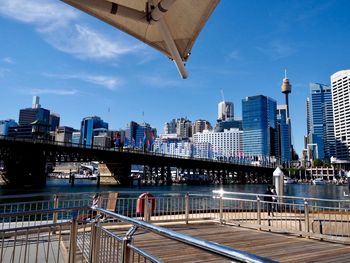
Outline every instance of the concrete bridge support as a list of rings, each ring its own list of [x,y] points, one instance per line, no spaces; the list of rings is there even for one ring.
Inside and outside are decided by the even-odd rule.
[[[131,164],[125,163],[108,162],[106,163],[106,167],[109,171],[105,174],[101,174],[100,177],[100,183],[101,185],[106,184],[112,184],[128,186],[130,185]]]
[[[19,187],[42,187],[46,185],[46,160],[45,153],[37,148],[28,150],[24,148],[13,148],[5,158],[3,159],[6,171],[5,182],[8,186]]]

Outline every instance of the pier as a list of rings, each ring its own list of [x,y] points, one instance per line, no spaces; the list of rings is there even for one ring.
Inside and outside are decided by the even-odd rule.
[[[265,195],[231,192],[215,191],[211,194],[205,195],[188,194],[146,195],[139,199],[137,193],[124,196],[114,192],[101,193],[97,206],[92,206],[92,193],[81,193],[59,194],[52,196],[37,194],[0,197],[0,262],[230,262],[348,262],[350,258],[350,200],[333,200],[284,196],[279,196],[278,202],[271,203],[264,200]]]

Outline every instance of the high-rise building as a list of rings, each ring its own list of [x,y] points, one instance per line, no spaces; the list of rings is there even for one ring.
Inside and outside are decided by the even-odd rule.
[[[50,113],[49,121],[50,127],[50,131],[57,131],[55,130],[59,127],[60,123],[60,118],[59,114],[55,113]]]
[[[152,128],[149,124],[144,122],[142,123],[137,123],[133,121],[131,121],[128,125],[125,135],[126,139],[125,140],[125,146],[134,147],[142,149],[150,149],[151,145],[153,141],[157,135],[156,133],[157,133],[156,129]]]
[[[276,101],[268,97],[261,95],[247,97],[242,100],[242,110],[243,132],[243,145],[244,153],[249,155],[266,156],[264,157],[272,156],[276,156],[277,150],[276,121],[277,117],[276,114],[277,110]]]
[[[164,134],[175,134],[176,132],[176,119],[172,119],[170,122],[166,122],[164,126]]]
[[[278,152],[277,156],[281,159],[282,162],[287,162],[291,160],[292,160],[292,150],[290,136],[291,132],[290,131],[290,127],[289,122],[287,116],[287,105],[277,105],[277,134],[278,142],[277,146],[278,148]]]
[[[333,121],[332,98],[332,94],[331,87],[323,84],[315,83],[310,83],[310,88],[309,107],[307,115],[309,119],[307,120],[308,132],[308,143],[307,148],[312,149],[312,156],[309,156],[309,159],[315,159],[317,155],[317,158],[323,160],[329,160],[331,156],[335,156],[335,149],[334,126]],[[317,149],[318,153],[313,151]]]
[[[34,109],[39,108],[41,108],[41,105],[39,103],[40,97],[38,96],[33,96],[32,104],[32,108]]]
[[[196,120],[192,125],[192,136],[197,133],[199,132],[203,132],[205,130],[211,130],[212,128],[212,127],[209,121],[200,119],[198,120]]]
[[[176,120],[176,133],[179,137],[184,138],[188,138],[192,136],[192,125],[191,121],[186,118],[181,118]]]
[[[41,107],[39,103],[39,97],[34,95],[32,104],[32,108],[29,108],[21,109],[19,115],[19,122],[18,122],[20,126],[27,125],[31,125],[33,122],[38,121],[44,124],[49,124],[50,118],[50,111]]]
[[[80,130],[81,134],[80,143],[84,145],[89,145],[87,146],[93,145],[93,141],[94,131],[96,129],[100,129],[100,128],[108,130],[108,123],[104,122],[100,117],[94,116],[92,117],[87,117],[82,120],[81,124],[81,128]]]
[[[224,130],[223,132],[219,132],[204,130],[203,132],[194,134],[193,137],[193,142],[197,145],[201,143],[209,143],[211,146],[211,152],[213,157],[225,157],[227,158],[241,155],[242,149],[242,139],[243,131],[238,129],[233,128],[228,130]],[[204,156],[199,156],[202,157]]]
[[[65,126],[61,126],[56,129],[55,140],[55,141],[59,142],[68,143],[72,143],[72,137],[74,130],[73,128]],[[80,133],[79,136],[80,138]],[[78,142],[79,144],[79,139]]]
[[[234,106],[232,102],[224,101],[222,101],[218,103],[218,121],[224,121],[230,119],[234,117]]]
[[[14,121],[16,120],[9,119],[7,120],[0,120],[0,135],[5,136],[9,135],[8,134],[8,129],[11,127],[16,127],[19,125]]]
[[[332,97],[333,107],[334,127],[336,150],[336,157],[339,159],[350,160],[350,124],[349,126],[350,118],[350,70],[343,70],[335,73],[331,76]]]

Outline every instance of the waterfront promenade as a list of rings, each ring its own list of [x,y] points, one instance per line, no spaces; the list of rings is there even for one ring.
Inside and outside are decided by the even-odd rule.
[[[179,262],[336,262],[348,262],[350,258],[350,200],[333,200],[280,196],[278,203],[272,204],[273,214],[268,215],[271,202],[264,201],[264,195],[259,195],[235,192],[215,191],[209,195],[171,193],[141,198],[120,195],[114,192],[101,193],[97,208],[91,206],[92,193],[69,193],[50,196],[43,194],[20,196],[0,196],[0,250],[1,262]]]

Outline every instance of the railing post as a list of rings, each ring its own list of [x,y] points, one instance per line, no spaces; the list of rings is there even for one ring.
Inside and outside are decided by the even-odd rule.
[[[77,211],[73,211],[72,214],[72,219],[70,235],[70,239],[69,258],[68,262],[70,263],[74,263],[75,261],[76,252],[77,248]]]
[[[261,204],[259,194],[257,197],[257,220],[259,227],[258,229],[261,230],[261,226],[260,228],[261,224]]]
[[[54,207],[52,208],[57,209],[59,205],[59,197],[56,193],[54,196]],[[55,212],[53,214],[53,223],[56,224],[58,220],[58,214],[59,213]],[[56,228],[54,228],[53,234],[57,233],[56,232]]]
[[[149,198],[146,194],[145,196],[144,203],[144,221],[148,222],[149,220],[150,222],[150,213]]]
[[[305,226],[305,231],[307,232],[307,236],[305,237],[310,238],[309,231],[310,233],[310,226],[309,222],[310,224],[309,211],[309,206],[307,200],[308,199],[304,199],[304,210],[305,220],[304,218]]]
[[[129,247],[128,246],[133,240],[133,236],[137,230],[137,227],[133,226],[128,230],[128,231],[123,239],[122,243],[121,260],[122,263],[128,263],[132,262],[131,253],[131,251]]]
[[[100,247],[100,220],[98,217],[97,221],[92,223],[91,230],[91,236],[90,240],[91,244],[90,257],[90,263],[97,263],[98,261],[98,255]]]
[[[185,221],[187,225],[189,221],[189,212],[190,206],[189,193],[186,193],[185,196]]]
[[[223,222],[223,197],[221,193],[219,200],[219,218],[221,225]]]

